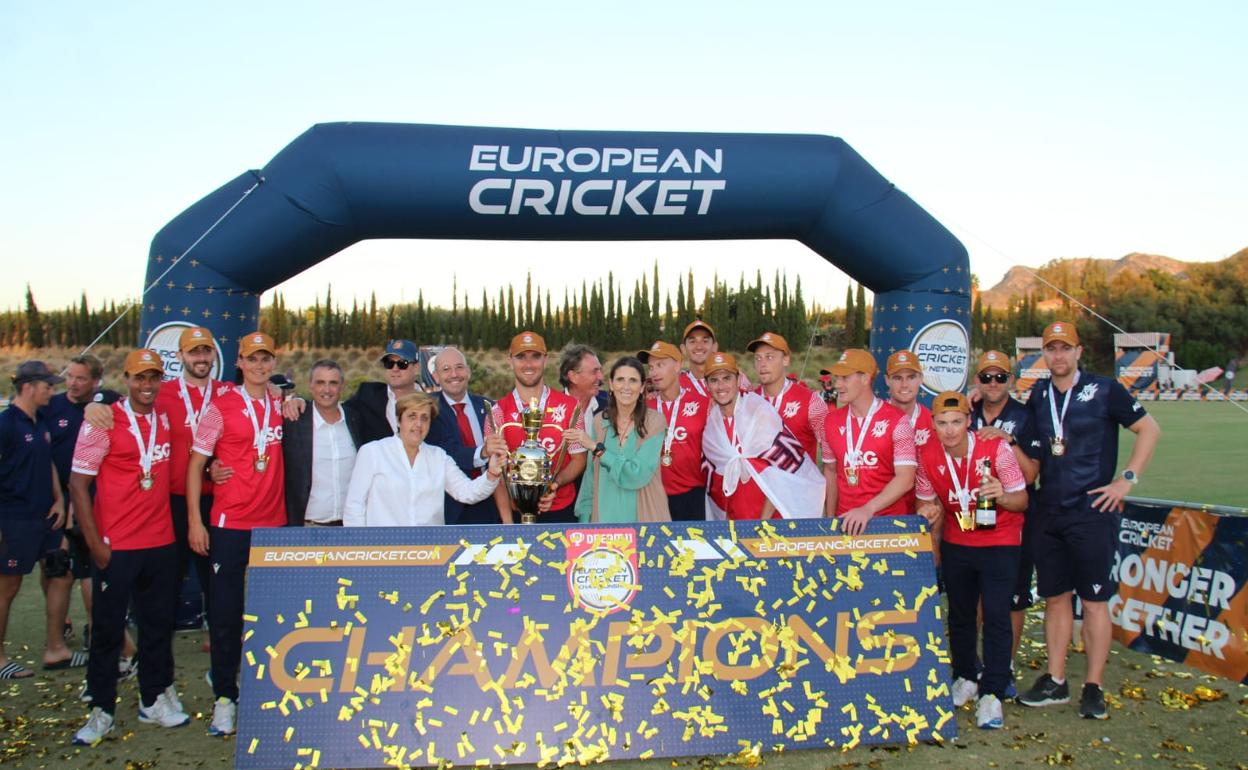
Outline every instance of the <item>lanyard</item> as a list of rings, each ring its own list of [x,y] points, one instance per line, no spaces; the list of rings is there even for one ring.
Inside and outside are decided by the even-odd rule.
[[[136,415],[133,411],[128,398],[123,403],[123,407],[129,422],[130,432],[135,439],[138,448],[139,462],[144,478],[149,478],[151,474],[151,469],[154,459],[157,434],[156,425],[151,412],[147,416],[152,429],[145,447]]]
[[[774,399],[768,396],[766,396],[764,388],[760,385],[759,393],[778,411],[784,397],[788,390],[792,385],[792,381],[786,379],[785,382],[779,394]]]
[[[670,456],[675,433],[675,428],[678,414],[685,390],[681,388],[677,398],[673,401],[670,416],[668,417],[667,432],[664,441],[663,454]],[[666,412],[665,403],[660,395],[657,399],[661,409]]]
[[[178,382],[180,396],[184,404],[189,425],[191,429],[192,442],[196,438],[198,426],[211,401],[212,395],[212,380],[204,389],[204,396],[199,411],[195,410],[192,405],[185,379],[180,376]]]
[[[253,445],[256,449],[258,458],[266,459],[265,450],[268,438],[268,428],[271,414],[272,400],[267,393],[264,394],[265,408],[263,422],[264,430],[262,430],[257,420],[257,416],[252,404],[252,399],[245,389],[241,389],[241,394],[244,399],[246,412],[252,424],[254,436]]]
[[[1064,420],[1067,410],[1074,395],[1073,391],[1079,380],[1079,371],[1077,370],[1070,388],[1067,391],[1061,412],[1059,417],[1055,404],[1055,393],[1051,378],[1048,387],[1048,398],[1052,422],[1056,439],[1060,441],[1064,439]]]
[[[965,458],[966,462],[965,478],[966,480],[964,486],[959,480],[954,462],[946,449],[944,454],[951,482],[960,505],[960,510],[964,511],[969,510],[971,497],[971,477],[975,444],[975,433],[968,433],[968,446]]]
[[[546,402],[550,391],[544,384],[543,386],[540,399],[539,408],[543,416],[543,426],[546,423],[545,418]],[[522,415],[527,405],[522,399],[517,388],[513,390],[513,397],[517,406],[517,413]]]
[[[874,398],[872,405],[863,421],[862,431],[855,442],[852,424],[854,419],[851,406],[847,406],[848,412],[846,422],[846,437],[848,452],[846,463],[849,467],[856,468],[859,462],[863,442],[870,428],[874,416],[880,407],[882,402],[878,398]]]
[[[706,396],[707,394],[699,378],[690,371],[686,370],[686,372],[689,376],[689,379],[694,389],[700,394],[698,395]]]
[[[917,427],[917,420],[920,415],[921,411],[921,407],[916,403],[911,414],[908,419],[912,428]]]

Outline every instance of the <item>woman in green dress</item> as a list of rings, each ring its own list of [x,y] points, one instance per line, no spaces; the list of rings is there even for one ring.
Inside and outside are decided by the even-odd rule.
[[[628,523],[640,521],[671,521],[660,472],[660,456],[664,438],[665,426],[661,414],[648,408],[644,398],[645,368],[636,357],[624,356],[610,367],[609,382],[610,394],[607,409],[595,416],[593,435],[601,439],[594,448],[578,497],[575,509],[580,521],[590,523]]]

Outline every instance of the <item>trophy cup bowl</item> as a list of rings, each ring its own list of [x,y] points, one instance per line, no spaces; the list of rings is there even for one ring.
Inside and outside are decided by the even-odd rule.
[[[537,438],[542,426],[542,412],[534,398],[522,416],[526,439],[508,456],[505,472],[507,489],[517,509],[521,514],[521,522],[527,524],[536,523],[538,519],[538,507],[540,500],[547,492],[553,479],[551,458]]]

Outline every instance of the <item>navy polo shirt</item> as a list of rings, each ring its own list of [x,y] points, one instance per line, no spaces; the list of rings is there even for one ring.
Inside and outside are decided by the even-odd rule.
[[[1029,457],[1028,447],[1035,440],[1034,431],[1034,422],[1030,410],[1012,397],[1007,396],[1005,404],[998,416],[993,420],[990,427],[995,427],[1011,435]],[[972,429],[977,431],[987,426],[983,413],[984,403],[982,399],[973,406],[971,422]],[[1034,484],[1026,486],[1029,494],[1034,491]]]
[[[17,406],[12,405],[0,413],[0,518],[13,519],[42,519],[47,517],[53,503],[50,436],[45,423],[37,417],[33,420]]]
[[[52,397],[48,405],[39,411],[39,415],[49,430],[51,437],[52,461],[56,468],[61,486],[67,489],[76,441],[84,416],[85,403],[75,403],[69,399],[67,393],[60,393]],[[109,390],[103,390],[94,394],[92,402],[107,404],[113,403],[119,399],[119,394]]]
[[[1089,504],[1088,491],[1106,485],[1114,479],[1118,453],[1119,427],[1128,428],[1146,415],[1143,408],[1118,380],[1080,370],[1078,381],[1066,394],[1054,389],[1056,411],[1060,417],[1066,399],[1073,399],[1068,407],[1064,423],[1065,453],[1059,457],[1052,455],[1049,442],[1055,435],[1048,394],[1050,379],[1045,377],[1034,384],[1027,404],[1034,426],[1033,438],[1024,449],[1028,455],[1041,462],[1038,502],[1048,507],[1082,508]]]

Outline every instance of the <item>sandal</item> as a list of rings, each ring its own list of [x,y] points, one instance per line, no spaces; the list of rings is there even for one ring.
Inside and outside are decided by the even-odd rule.
[[[0,668],[0,680],[17,680],[30,678],[34,676],[34,672],[22,665],[14,661],[10,661]]]
[[[48,671],[64,670],[86,666],[89,659],[89,653],[80,650],[76,650],[72,652],[70,657],[53,663],[46,663],[42,665],[43,670]]]

